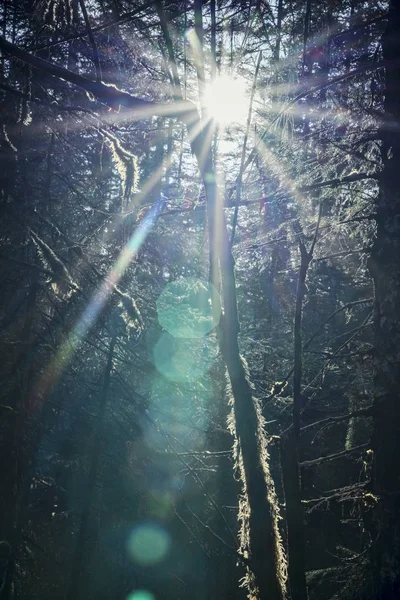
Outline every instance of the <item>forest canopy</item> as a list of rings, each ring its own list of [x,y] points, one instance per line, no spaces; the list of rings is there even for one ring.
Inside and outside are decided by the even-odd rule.
[[[0,410],[0,600],[393,600],[400,597],[400,157],[400,1],[317,0],[3,0],[0,10],[0,275],[1,387]]]

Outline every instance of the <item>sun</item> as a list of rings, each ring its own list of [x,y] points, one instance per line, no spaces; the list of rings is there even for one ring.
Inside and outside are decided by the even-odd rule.
[[[204,97],[204,103],[209,117],[218,123],[223,125],[234,124],[245,124],[248,110],[248,99],[246,96],[246,84],[244,78],[234,78],[228,75],[220,75],[213,82],[206,86]]]

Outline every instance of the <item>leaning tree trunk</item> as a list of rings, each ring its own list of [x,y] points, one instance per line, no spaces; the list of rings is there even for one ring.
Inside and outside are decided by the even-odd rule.
[[[370,271],[374,281],[375,295],[374,322],[375,356],[374,405],[372,448],[373,452],[373,467],[372,490],[376,502],[373,514],[372,539],[372,558],[375,584],[374,599],[387,600],[400,597],[400,361],[400,187],[399,183],[400,157],[400,0],[391,0],[386,30],[381,41],[386,70],[385,93],[385,114],[381,132],[384,167],[380,180],[380,187],[376,210],[377,233],[369,264]]]
[[[224,313],[221,320],[219,340],[221,353],[227,368],[231,388],[234,419],[233,428],[238,444],[239,471],[241,475],[243,488],[242,519],[242,551],[249,562],[248,585],[252,597],[258,600],[283,600],[286,596],[286,565],[283,555],[278,527],[278,509],[273,482],[269,470],[267,445],[260,408],[253,394],[245,363],[240,354],[238,342],[239,325],[234,264],[222,202],[219,201],[215,174],[212,164],[211,151],[209,147],[202,171],[207,200],[207,210],[209,225],[209,241],[220,267]]]

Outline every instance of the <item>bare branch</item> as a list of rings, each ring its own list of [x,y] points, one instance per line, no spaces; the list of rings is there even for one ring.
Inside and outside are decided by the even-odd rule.
[[[319,262],[321,261],[348,255],[360,253],[367,253],[371,252],[372,248],[363,248],[351,250],[343,251],[331,254],[326,256],[320,257],[314,259],[314,262]]]
[[[355,447],[349,450],[345,450],[337,453],[326,456],[320,457],[312,460],[304,461],[299,465],[303,468],[306,468],[317,465],[325,463],[335,459],[342,458],[361,451],[366,450],[369,446],[369,444],[362,444]]]
[[[373,407],[371,406],[364,409],[357,410],[343,415],[337,416],[328,417],[312,423],[301,428],[301,432],[303,433],[315,427],[323,426],[332,423],[341,422],[352,418],[361,417],[372,417],[373,413]]]
[[[158,103],[142,99],[115,87],[99,81],[95,82],[83,76],[44,60],[30,53],[7,41],[4,37],[0,35],[0,47],[2,51],[50,75],[68,82],[82,89],[91,97],[114,110],[118,110],[121,106],[134,112],[131,117],[144,119],[154,116],[166,116],[178,118],[187,124],[197,119],[198,115],[195,105],[188,100],[178,103]]]

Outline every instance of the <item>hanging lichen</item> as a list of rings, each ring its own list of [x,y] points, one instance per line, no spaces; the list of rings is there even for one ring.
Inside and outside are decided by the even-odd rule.
[[[37,249],[38,254],[48,276],[46,280],[50,284],[53,291],[57,296],[63,299],[68,299],[75,292],[79,289],[77,284],[73,280],[67,268],[63,262],[55,253],[34,231],[30,230],[31,237]]]
[[[142,330],[143,324],[141,314],[137,305],[133,298],[127,293],[121,291],[116,285],[114,289],[119,300],[118,303],[118,308],[119,316],[122,320],[126,331],[129,337],[132,337],[133,333]]]
[[[49,28],[54,29],[58,24],[63,23],[70,25],[73,20],[73,8],[71,0],[36,0],[34,7],[35,13]]]
[[[238,519],[240,524],[239,533],[239,551],[249,566],[240,584],[247,590],[249,600],[259,600],[259,592],[256,586],[255,578],[251,569],[252,551],[252,534],[250,526],[250,517],[251,513],[241,446],[237,432],[235,410],[235,404],[228,376],[227,378],[227,391],[229,403],[232,408],[228,420],[228,428],[234,439],[233,449],[235,478],[241,483],[242,491],[239,498]],[[281,537],[278,525],[279,519],[278,502],[273,481],[269,469],[269,460],[268,445],[265,433],[265,420],[262,414],[260,405],[257,399],[253,396],[253,402],[257,417],[258,428],[256,433],[259,451],[260,465],[254,468],[261,468],[264,476],[267,499],[270,513],[265,517],[271,521],[275,547],[276,576],[279,580],[282,591],[286,588],[287,572],[287,566]],[[250,382],[246,360],[241,357],[248,381]],[[263,531],[261,535],[267,535]]]
[[[123,147],[117,137],[107,131],[101,131],[111,150],[111,154],[113,162],[120,176],[122,184],[123,210],[129,201],[132,193],[136,191],[138,183],[138,174],[137,157],[129,151]]]
[[[17,149],[13,143],[11,141],[8,135],[5,125],[3,123],[2,130],[2,138],[6,144],[13,152],[17,153]]]
[[[25,84],[24,89],[24,94],[21,100],[19,108],[19,112],[17,122],[19,122],[26,126],[30,125],[32,121],[31,103],[32,87],[32,67],[27,65],[26,70],[27,71]]]

